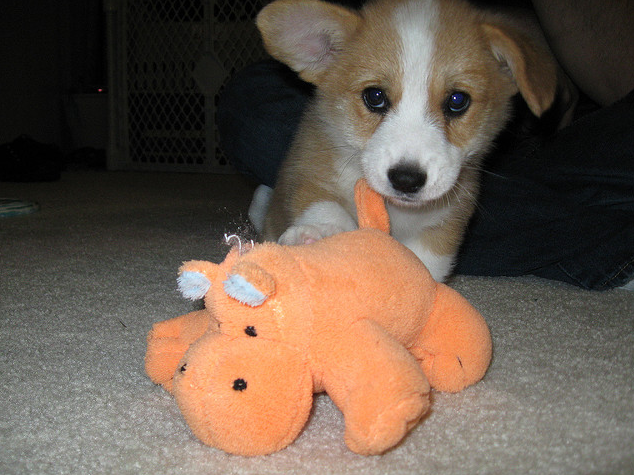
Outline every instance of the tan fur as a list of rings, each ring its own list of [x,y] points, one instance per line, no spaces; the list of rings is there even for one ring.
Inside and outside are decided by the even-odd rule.
[[[357,117],[352,124],[354,134],[367,140],[380,123],[380,118],[368,111],[359,99],[363,90],[370,86],[385,87],[393,98],[400,99],[400,90],[394,90],[393,85],[399,85],[398,77],[400,69],[393,52],[398,46],[398,40],[387,26],[379,21],[368,23],[359,15],[352,19],[348,19],[347,24],[357,28],[355,41],[353,46],[347,45],[341,58],[320,76],[312,76],[308,79],[300,72],[301,76],[324,89],[318,93],[318,111],[309,109],[305,114],[284,165],[278,177],[269,210],[277,210],[267,214],[262,239],[275,241],[310,204],[319,201],[342,201],[335,187],[337,177],[333,172],[333,157],[338,151],[338,145],[332,142],[325,130],[324,118],[340,115],[342,110],[349,111]],[[265,44],[273,56],[294,67],[282,57],[276,56],[277,47],[269,46],[274,43],[273,32],[266,33],[267,22],[262,20],[257,23],[262,30]],[[385,18],[390,5],[384,2],[370,5],[366,16],[375,19]],[[356,210],[348,209],[353,216]],[[338,11],[339,7],[333,6],[333,11]]]
[[[441,4],[441,22],[444,26],[439,30],[432,74],[431,102],[439,105],[437,109],[438,119],[444,122],[446,134],[450,142],[459,147],[463,147],[472,140],[491,141],[500,129],[508,117],[508,97],[518,91],[511,75],[500,74],[501,66],[491,53],[489,45],[481,30],[482,15],[460,2],[446,2]],[[469,93],[472,99],[471,105],[466,114],[448,122],[442,115],[441,105],[449,93],[455,90],[463,91]],[[460,21],[451,21],[451,18],[460,18]]]
[[[329,149],[327,136],[317,126],[313,126],[318,120],[309,109],[300,127],[294,143],[291,147],[285,166],[279,174],[269,209],[275,209],[276,213],[267,213],[265,221],[262,239],[266,241],[276,241],[279,237],[302,212],[312,203],[316,201],[336,201],[340,198],[330,190],[329,181],[332,177],[333,162],[332,157],[335,150]],[[320,159],[308,160],[302,160],[302,157],[312,157],[317,155]]]
[[[505,24],[486,23],[481,26],[492,45],[497,56],[506,62],[516,82],[518,88],[533,113],[538,116],[547,110],[553,102],[555,96],[557,79],[557,72],[556,63],[552,61],[544,61],[543,57],[549,57],[549,52],[545,44],[538,40],[538,35],[530,36],[517,29]]]

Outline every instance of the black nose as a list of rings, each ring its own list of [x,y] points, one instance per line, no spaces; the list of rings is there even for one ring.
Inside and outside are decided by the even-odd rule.
[[[418,192],[424,185],[426,181],[426,173],[421,170],[418,166],[410,164],[400,164],[402,165],[397,165],[388,170],[388,178],[394,189],[403,193],[412,194]]]

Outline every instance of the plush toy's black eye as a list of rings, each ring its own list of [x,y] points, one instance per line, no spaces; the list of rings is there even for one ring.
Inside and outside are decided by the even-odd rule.
[[[236,379],[233,383],[233,389],[237,391],[242,391],[246,390],[247,386],[247,382],[243,379],[239,378],[240,379]]]
[[[390,104],[386,94],[382,89],[375,87],[370,87],[363,90],[362,97],[366,106],[371,112],[380,114],[384,114],[389,110]]]
[[[447,98],[445,104],[445,114],[451,118],[459,116],[465,113],[470,105],[470,97],[467,93],[459,91],[453,91]]]
[[[257,336],[257,332],[254,326],[247,326],[244,331],[248,336],[255,337]]]
[[[186,370],[187,363],[186,365],[186,363],[182,365],[179,369],[180,373],[184,373]]]

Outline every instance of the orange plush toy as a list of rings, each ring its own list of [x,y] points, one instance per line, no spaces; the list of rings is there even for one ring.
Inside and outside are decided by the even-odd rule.
[[[412,252],[389,236],[389,219],[382,199],[361,180],[355,188],[360,229],[326,238],[309,245],[288,247],[270,243],[258,244],[246,253],[234,248],[220,265],[196,260],[184,264],[180,271],[179,286],[185,296],[192,299],[204,298],[207,309],[155,324],[148,336],[146,370],[151,379],[172,393],[194,434],[205,443],[238,455],[261,455],[280,450],[295,440],[307,421],[312,405],[313,393],[326,391],[345,417],[345,441],[350,449],[360,454],[380,454],[397,444],[428,410],[430,387],[443,391],[459,391],[482,378],[492,357],[489,329],[480,314],[458,293],[433,279],[424,265]]]

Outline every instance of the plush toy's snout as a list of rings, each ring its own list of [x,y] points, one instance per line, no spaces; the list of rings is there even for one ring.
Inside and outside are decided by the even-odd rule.
[[[313,383],[304,358],[296,350],[283,344],[255,338],[233,338],[216,333],[206,335],[194,344],[184,356],[174,378],[173,391],[183,415],[195,435],[208,445],[221,447],[227,452],[245,455],[263,455],[280,450],[294,441],[307,421],[312,405]]]

